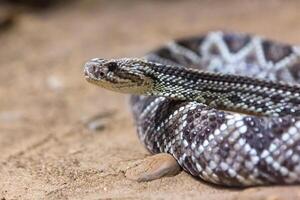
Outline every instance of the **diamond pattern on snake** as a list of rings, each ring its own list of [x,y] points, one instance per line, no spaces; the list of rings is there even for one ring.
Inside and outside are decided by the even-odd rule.
[[[300,182],[300,47],[273,41],[259,36],[238,33],[221,32],[211,32],[203,36],[181,39],[171,42],[149,53],[142,58],[101,59],[96,57],[85,64],[84,71],[87,81],[107,89],[131,95],[130,103],[137,129],[139,139],[151,153],[169,157],[177,162],[167,162],[162,170],[158,168],[139,174],[137,180],[152,180],[168,174],[168,169],[177,165],[190,174],[203,180],[214,184],[239,187],[275,184],[294,184]]]

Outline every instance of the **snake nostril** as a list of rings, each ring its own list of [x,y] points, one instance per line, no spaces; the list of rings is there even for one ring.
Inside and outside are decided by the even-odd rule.
[[[100,72],[98,73],[100,77],[103,77],[105,75],[104,72]]]
[[[96,66],[91,66],[92,69],[89,71],[92,71],[92,73],[95,77],[100,78],[104,77],[105,76],[105,72],[103,71],[104,70]]]

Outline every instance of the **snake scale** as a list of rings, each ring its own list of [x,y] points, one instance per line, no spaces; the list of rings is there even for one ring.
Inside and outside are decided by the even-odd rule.
[[[138,136],[148,150],[154,154],[164,152],[171,154],[185,171],[210,183],[229,186],[246,186],[276,184],[293,184],[300,183],[300,47],[276,42],[257,36],[239,33],[221,32],[211,32],[206,35],[176,40],[156,50],[149,53],[142,59],[103,59],[95,58],[85,64],[85,78],[90,82],[110,90],[132,94],[130,101],[138,132]]]

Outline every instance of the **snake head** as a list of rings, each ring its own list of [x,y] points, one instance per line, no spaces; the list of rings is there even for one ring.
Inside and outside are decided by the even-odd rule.
[[[125,58],[121,59],[106,59],[94,58],[87,62],[84,66],[84,72],[86,80],[89,82],[104,88],[107,89],[119,92],[133,94],[143,94],[150,90],[153,85],[151,79],[147,78],[145,75],[143,67],[143,60],[139,59],[129,59]]]

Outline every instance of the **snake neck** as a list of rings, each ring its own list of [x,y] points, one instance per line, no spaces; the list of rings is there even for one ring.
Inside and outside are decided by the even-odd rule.
[[[146,93],[149,95],[162,96],[178,100],[197,101],[219,109],[229,110],[253,114],[259,115],[276,116],[291,115],[296,116],[300,116],[300,86],[261,80],[243,76],[224,74],[212,73],[191,69],[181,67],[157,64],[151,64],[151,66],[145,68],[146,74],[153,82],[153,87]]]

